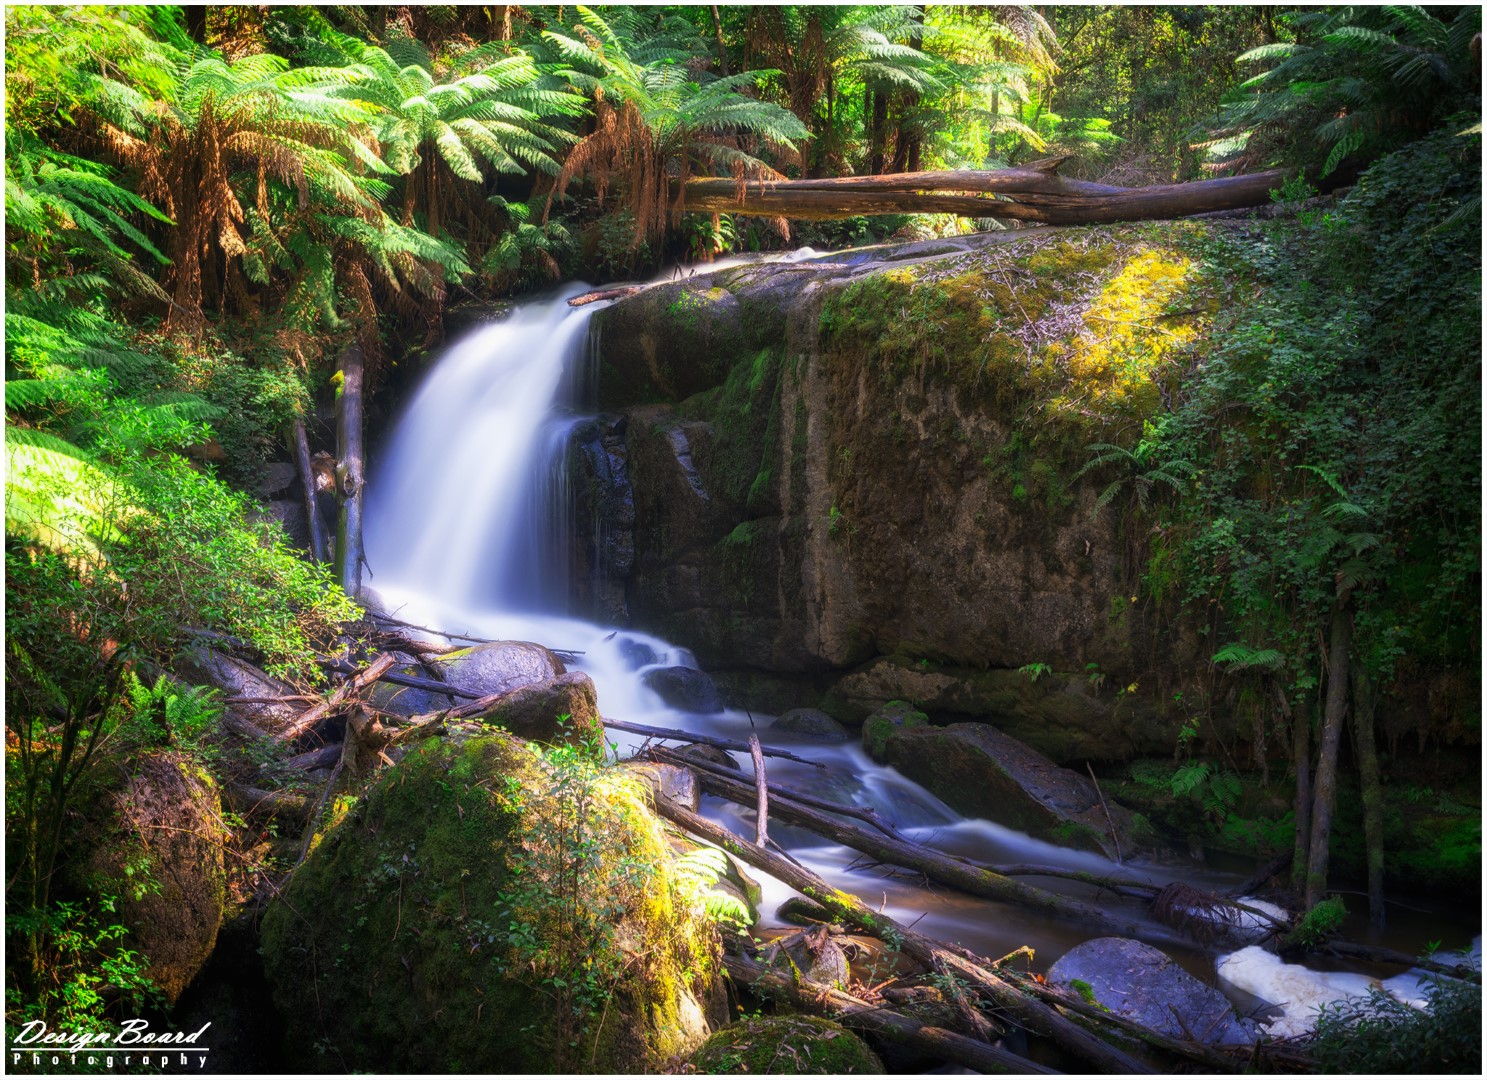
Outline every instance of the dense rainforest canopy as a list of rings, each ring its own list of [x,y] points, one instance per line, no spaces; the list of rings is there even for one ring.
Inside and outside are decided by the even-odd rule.
[[[1399,688],[1427,703],[1379,732],[1385,747],[1446,739],[1480,752],[1479,702],[1434,708],[1447,681],[1480,675],[1480,8],[1466,7],[886,5],[14,7],[5,11],[5,233],[7,1033],[32,1020],[84,1029],[117,1022],[162,999],[119,905],[157,890],[143,860],[106,874],[73,851],[119,764],[153,754],[224,783],[245,769],[243,750],[224,746],[224,705],[179,659],[205,638],[227,642],[313,701],[356,647],[360,610],[324,565],[294,549],[260,504],[266,463],[292,457],[297,436],[330,445],[323,414],[341,391],[340,357],[354,344],[365,357],[369,395],[399,393],[445,335],[445,315],[459,303],[517,297],[575,278],[602,284],[737,254],[951,236],[1004,226],[990,219],[900,214],[822,222],[682,212],[687,179],[776,180],[1007,168],[1061,156],[1064,176],[1126,187],[1287,169],[1294,178],[1273,193],[1278,212],[1187,252],[1225,324],[1204,348],[1140,367],[1142,403],[1064,439],[1060,482],[1098,481],[1100,512],[1122,515],[1142,607],[1157,628],[1201,637],[1216,707],[1253,724],[1253,765],[1294,787],[1293,811],[1267,849],[1289,851],[1307,909],[1324,903],[1339,745],[1350,715],[1360,814],[1383,814],[1373,707]],[[1172,793],[1218,824],[1233,808],[1240,764],[1204,745],[1207,718],[1193,715],[1174,728]],[[213,819],[231,851],[224,889],[287,870],[258,825],[228,812]],[[1480,868],[1480,807],[1474,826],[1455,824],[1430,858]],[[1384,887],[1383,817],[1366,823],[1369,891]]]

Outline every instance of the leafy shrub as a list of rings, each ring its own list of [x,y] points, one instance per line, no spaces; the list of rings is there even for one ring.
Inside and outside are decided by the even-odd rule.
[[[1311,1049],[1319,1072],[1331,1074],[1480,1074],[1482,1069],[1481,984],[1431,977],[1424,988],[1428,1006],[1422,1010],[1411,1007],[1380,990],[1372,989],[1366,998],[1352,998],[1322,1008]]]

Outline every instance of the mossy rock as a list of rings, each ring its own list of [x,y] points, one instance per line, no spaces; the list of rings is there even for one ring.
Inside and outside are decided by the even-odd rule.
[[[226,907],[225,841],[227,837],[217,785],[196,760],[182,753],[155,751],[103,771],[102,788],[83,813],[87,820],[74,844],[88,854],[80,860],[81,880],[73,882],[91,893],[118,897],[117,920],[130,930],[126,944],[149,960],[145,973],[172,1004],[205,965],[213,952]]]
[[[597,690],[590,676],[582,672],[570,672],[546,681],[518,688],[498,699],[481,718],[485,722],[503,727],[521,737],[546,743],[565,743],[576,746],[602,746],[604,741],[603,725],[597,702]]]
[[[926,714],[916,709],[910,703],[896,700],[887,703],[876,710],[863,722],[862,739],[865,752],[876,761],[883,761],[890,741],[899,731],[929,726],[929,720]]]
[[[690,1063],[698,1074],[855,1074],[878,1075],[885,1071],[882,1062],[858,1036],[832,1021],[804,1015],[779,1015],[740,1021],[713,1034],[691,1058]]]
[[[696,895],[677,878],[662,823],[648,808],[644,786],[621,770],[602,768],[570,749],[543,756],[515,736],[500,732],[474,738],[428,740],[382,777],[319,842],[262,922],[265,966],[286,1025],[286,1049],[311,1071],[454,1072],[649,1071],[696,1046],[708,1031],[708,1002],[715,1002],[717,936]],[[578,1021],[557,999],[595,987],[569,1003],[581,1006]],[[554,837],[574,835],[574,820],[586,822],[580,841],[564,844]],[[588,807],[580,818],[574,797]]]
[[[561,660],[544,646],[530,642],[500,641],[479,644],[427,659],[440,672],[442,681],[477,698],[509,693],[521,687],[546,682],[564,674],[566,670]],[[378,681],[370,691],[370,702],[378,708],[405,716],[413,716],[442,710],[473,700],[470,696],[455,696]],[[392,669],[394,673],[428,679],[428,673],[420,663],[411,662]]]

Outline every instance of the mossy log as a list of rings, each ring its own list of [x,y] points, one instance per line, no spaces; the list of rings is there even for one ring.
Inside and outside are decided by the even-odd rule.
[[[1179,217],[1265,205],[1291,174],[1282,169],[1241,176],[1136,188],[1125,188],[1060,177],[1056,171],[1067,158],[1052,158],[1011,169],[941,171],[786,181],[736,181],[729,179],[700,178],[687,181],[681,191],[681,206],[687,211],[740,214],[818,220],[900,213],[945,213],[978,218],[999,218],[1055,225],[1094,224]]]
[[[1016,1022],[1034,1033],[1050,1038],[1070,1054],[1106,1073],[1152,1074],[1152,1067],[1102,1040],[1047,1005],[1029,997],[969,952],[955,949],[904,926],[888,916],[872,911],[855,896],[832,887],[811,871],[751,843],[703,817],[664,799],[657,799],[657,811],[672,822],[772,876],[824,906],[838,922],[881,939],[935,971],[955,977],[986,994]]]
[[[871,1004],[840,990],[801,978],[790,979],[771,971],[757,960],[745,956],[727,955],[722,962],[731,979],[771,998],[786,1001],[798,1009],[827,1017],[847,1027],[865,1031],[981,1073],[1054,1074],[1056,1072],[994,1045],[948,1030],[923,1024],[883,1006]]]

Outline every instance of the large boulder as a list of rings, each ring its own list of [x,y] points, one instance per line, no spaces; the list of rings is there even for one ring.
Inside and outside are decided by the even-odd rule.
[[[1238,1018],[1225,995],[1185,971],[1169,956],[1146,944],[1131,939],[1108,937],[1084,942],[1056,961],[1047,972],[1047,982],[1077,993],[1083,1000],[1172,1038],[1222,1045],[1254,1043],[1257,1035],[1254,1023]]]
[[[1059,765],[987,724],[964,723],[941,727],[905,724],[884,729],[872,717],[864,728],[865,749],[877,761],[894,766],[965,816],[985,818],[1055,843],[1104,853],[1112,857],[1129,855],[1138,848],[1138,837],[1132,835],[1133,815],[1121,806],[1102,799],[1089,778]],[[1119,841],[1112,840],[1112,824]]]
[[[740,1021],[713,1034],[692,1056],[689,1063],[694,1072],[708,1074],[856,1074],[879,1075],[884,1072],[883,1064],[867,1045],[856,1035],[832,1021],[805,1015],[775,1015]]]
[[[286,1025],[286,1048],[309,1071],[532,1073],[658,1071],[666,1060],[688,1052],[704,1038],[718,1007],[714,960],[718,939],[697,898],[676,875],[666,833],[637,778],[570,757],[547,762],[516,737],[498,731],[477,738],[426,740],[392,768],[327,832],[262,921],[265,966]]]
[[[428,659],[437,672],[454,688],[478,697],[504,694],[523,686],[545,682],[567,672],[562,661],[546,647],[529,642],[502,641],[482,644]],[[371,692],[371,703],[378,708],[406,716],[425,714],[469,702],[471,698],[378,682]],[[421,664],[410,663],[392,669],[394,673],[428,679],[430,674]]]
[[[91,798],[76,846],[88,853],[80,860],[82,885],[88,892],[117,897],[116,919],[128,929],[127,945],[149,960],[145,973],[172,1004],[212,956],[226,904],[225,843],[227,838],[218,790],[210,775],[189,756],[169,751],[144,754],[106,773],[102,789]]]
[[[525,738],[542,742],[563,742],[575,745],[602,744],[604,732],[597,702],[597,691],[591,678],[583,672],[570,672],[542,682],[519,687],[498,699],[482,717],[486,722],[497,724]]]
[[[713,714],[722,712],[724,708],[722,697],[709,677],[698,669],[680,666],[651,669],[643,677],[644,684],[657,693],[668,706],[684,711],[701,714]]]

